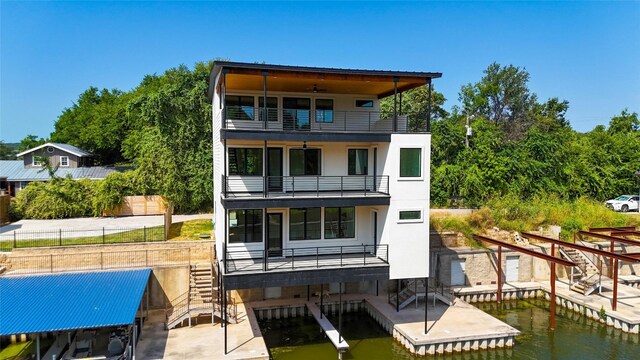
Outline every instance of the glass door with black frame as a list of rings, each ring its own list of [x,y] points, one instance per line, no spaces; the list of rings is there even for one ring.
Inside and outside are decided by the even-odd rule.
[[[283,241],[282,213],[267,213],[267,252],[269,257],[282,257],[283,255],[282,251]]]
[[[268,169],[267,173],[268,177],[268,192],[283,192],[283,148],[267,148],[268,156]]]
[[[295,130],[310,131],[310,120],[311,100],[308,98],[295,98],[283,97],[283,126],[284,130]]]

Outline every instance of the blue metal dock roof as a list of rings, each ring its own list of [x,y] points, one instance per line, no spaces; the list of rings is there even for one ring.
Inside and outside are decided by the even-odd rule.
[[[152,269],[53,274],[15,277],[11,276],[0,277],[0,335],[6,335],[58,331],[133,324],[134,320]]]

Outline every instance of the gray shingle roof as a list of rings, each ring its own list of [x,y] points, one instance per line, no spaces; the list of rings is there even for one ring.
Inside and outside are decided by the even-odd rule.
[[[41,168],[25,168],[23,160],[0,160],[0,177],[6,177],[8,181],[46,181],[50,180],[49,173]],[[110,167],[93,166],[95,167],[67,168],[64,169],[60,168],[56,171],[56,175],[60,177],[66,177],[69,173],[72,179],[79,179],[86,178],[94,180],[103,179],[109,174],[118,171],[114,168]]]

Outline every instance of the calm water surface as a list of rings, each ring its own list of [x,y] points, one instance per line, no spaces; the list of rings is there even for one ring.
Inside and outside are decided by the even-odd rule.
[[[548,330],[549,318],[548,302],[541,300],[521,300],[506,302],[501,306],[494,303],[477,304],[479,308],[509,324],[522,332],[512,349],[501,349],[480,351],[471,353],[433,356],[428,358],[452,360],[496,360],[500,359],[571,360],[596,359],[609,360],[627,360],[640,359],[639,334],[627,334],[563,309],[557,309],[556,330],[552,332]],[[312,317],[299,317],[301,318],[259,321],[267,345],[270,350],[272,358],[276,360],[312,360],[337,359],[336,350],[320,331],[319,327]],[[351,348],[342,359],[381,360],[398,360],[421,359],[410,354],[399,345],[393,342],[391,337],[365,312],[343,314],[343,333]],[[337,316],[329,316],[333,323],[337,326]]]

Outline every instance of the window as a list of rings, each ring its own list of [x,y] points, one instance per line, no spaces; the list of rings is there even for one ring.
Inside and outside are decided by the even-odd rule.
[[[368,175],[368,149],[348,149],[348,175]]]
[[[274,122],[278,120],[278,99],[275,97],[267,97],[267,117],[268,121]],[[264,97],[260,96],[259,99],[259,111],[260,115],[259,120],[263,122],[264,114],[263,116],[264,108]]]
[[[261,242],[263,233],[262,224],[262,209],[249,209],[247,210],[230,210],[229,213],[229,234],[228,232],[229,243],[246,243]]]
[[[52,153],[54,152],[54,148],[52,147],[47,147],[47,151],[48,153]]]
[[[290,208],[289,225],[289,236],[290,240],[316,240],[321,238],[321,208]]]
[[[321,149],[290,149],[290,164],[289,171],[291,176],[314,175],[321,175],[320,165]]]
[[[41,160],[39,156],[35,155],[32,155],[32,165],[35,166],[41,166],[43,165]]]
[[[61,156],[60,159],[60,166],[65,167],[69,166],[69,160],[68,156]]]
[[[372,108],[374,104],[374,101],[372,100],[356,100],[355,105],[358,108]]]
[[[263,172],[263,148],[228,148],[229,156],[228,154],[229,168],[229,175],[251,175],[262,176]]]
[[[401,210],[400,209],[399,214],[398,222],[422,222],[422,211],[420,210]]]
[[[421,177],[421,148],[400,148],[400,177]]]
[[[244,96],[226,95],[225,98],[226,118],[233,120],[254,120],[254,96]]]
[[[310,112],[311,100],[308,98],[293,98],[283,97],[283,126],[284,130],[310,130]]]
[[[355,238],[355,207],[340,207],[336,208],[328,207],[325,210],[325,214],[324,227],[325,225],[324,235],[325,239],[350,238]]]
[[[333,123],[333,100],[329,99],[316,99],[316,119],[315,117],[317,123]]]

